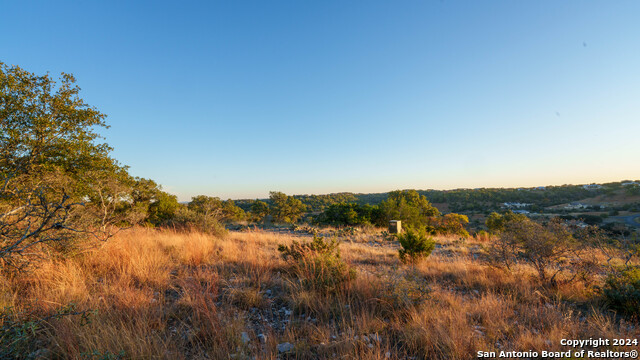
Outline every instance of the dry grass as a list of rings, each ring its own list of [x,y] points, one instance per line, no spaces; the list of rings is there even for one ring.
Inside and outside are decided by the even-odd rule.
[[[519,268],[509,273],[486,264],[483,259],[483,247],[489,239],[438,238],[440,245],[426,261],[415,266],[402,265],[397,258],[397,245],[380,239],[376,233],[359,234],[340,245],[342,258],[357,270],[358,277],[329,293],[317,292],[292,279],[277,250],[278,244],[290,244],[297,236],[259,231],[236,232],[221,240],[198,233],[180,233],[139,228],[123,232],[99,248],[76,257],[44,263],[34,271],[16,276],[0,276],[0,307],[11,307],[16,312],[36,310],[45,314],[72,302],[81,310],[92,310],[87,324],[77,315],[48,322],[39,344],[49,350],[38,354],[43,357],[69,359],[113,357],[121,353],[129,359],[287,358],[402,359],[410,357],[436,359],[474,359],[476,351],[525,350],[563,350],[560,338],[638,338],[638,325],[607,311],[589,284],[575,281],[550,288],[541,286],[529,269]],[[284,342],[294,343],[295,349],[288,355],[278,353],[277,345]]]

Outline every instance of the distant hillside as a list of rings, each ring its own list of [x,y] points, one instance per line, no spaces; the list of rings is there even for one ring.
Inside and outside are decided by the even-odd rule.
[[[548,186],[543,186],[527,188],[486,188],[442,190],[417,190],[421,195],[425,195],[429,201],[435,204],[446,212],[482,212],[501,209],[504,203],[515,203],[530,204],[529,208],[536,210],[552,206],[569,203],[591,198],[596,198],[604,203],[609,197],[619,199],[626,196],[640,196],[640,181],[623,180],[625,181],[600,184]],[[316,195],[293,195],[306,205],[309,212],[318,212],[333,204],[341,202],[376,205],[387,199],[388,193],[354,193],[345,192],[339,193]],[[252,200],[237,200],[236,204],[246,210],[250,209]],[[269,203],[269,198],[261,200]]]

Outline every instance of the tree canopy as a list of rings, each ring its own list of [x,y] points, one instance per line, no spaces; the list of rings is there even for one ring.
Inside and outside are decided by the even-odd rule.
[[[78,239],[90,234],[103,239],[108,238],[112,229],[137,223],[147,217],[159,214],[150,205],[161,205],[160,201],[167,196],[154,181],[131,177],[127,169],[110,156],[110,146],[102,141],[99,131],[106,128],[106,115],[85,103],[79,96],[80,89],[72,75],[63,73],[57,80],[48,75],[36,75],[21,68],[0,63],[0,259],[7,263],[18,258],[28,261],[24,255],[35,247],[49,245],[61,249],[79,243]]]
[[[17,66],[10,66],[0,63],[0,173],[5,176],[19,174],[33,176],[56,169],[80,182],[89,172],[106,171],[117,173],[124,168],[108,155],[111,149],[106,143],[101,142],[97,129],[108,127],[104,120],[106,116],[88,105],[78,96],[80,88],[75,85],[75,79],[72,75],[63,73],[59,83],[48,75],[39,76],[28,72]]]
[[[403,223],[409,226],[422,226],[430,224],[431,218],[440,216],[440,211],[430,203],[424,195],[420,195],[416,190],[398,190],[390,192],[388,198],[379,205],[385,215],[386,214],[387,220],[397,219],[403,221]]]
[[[293,223],[297,221],[306,209],[305,205],[298,199],[280,192],[274,191],[270,192],[271,214],[276,222],[285,223]]]

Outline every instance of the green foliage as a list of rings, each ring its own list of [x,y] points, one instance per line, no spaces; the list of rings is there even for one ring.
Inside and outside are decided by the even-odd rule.
[[[274,192],[270,192],[271,212],[275,222],[282,223],[294,223],[298,220],[305,210],[306,208],[300,200],[280,192]]]
[[[334,204],[343,203],[350,203],[354,202],[358,199],[354,194],[350,193],[332,193],[334,194],[318,195],[294,195],[295,198],[300,200],[305,206],[308,211],[313,212],[317,212],[325,210],[328,207]]]
[[[433,217],[439,217],[440,213],[423,195],[419,195],[417,191],[413,190],[397,190],[389,193],[388,199],[380,204],[381,211],[385,214],[387,223],[390,220],[401,220],[405,226],[430,226]]]
[[[640,316],[640,266],[630,266],[615,271],[607,277],[603,291],[604,296],[609,302],[612,308],[621,311],[630,315]]]
[[[355,271],[348,266],[340,257],[339,244],[334,238],[328,241],[321,237],[314,235],[313,241],[305,243],[299,243],[295,241],[290,245],[279,245],[278,249],[281,253],[284,259],[290,264],[292,272],[305,287],[327,293],[335,292],[343,285],[354,279],[356,275]]]
[[[40,173],[57,169],[72,176],[78,181],[82,180],[87,171],[103,170],[112,171],[118,167],[117,163],[109,157],[110,148],[107,144],[96,142],[100,138],[95,129],[108,127],[104,121],[105,115],[85,103],[79,97],[79,87],[75,85],[75,79],[72,75],[63,73],[59,83],[47,75],[40,76],[27,72],[17,66],[11,67],[0,62],[0,132],[0,174],[21,173],[35,176]],[[78,187],[74,190],[89,190]]]
[[[527,218],[523,219],[516,218],[504,224],[504,230],[497,241],[493,243],[489,253],[495,261],[509,268],[516,262],[520,260],[532,266],[538,273],[539,277],[543,282],[554,281],[559,271],[558,269],[550,279],[548,275],[548,269],[577,248],[577,241],[565,226],[561,222],[553,221],[546,224],[542,224],[532,221]]]
[[[170,194],[163,191],[161,186],[152,180],[136,177],[131,189],[132,211],[138,212],[147,224],[156,226],[160,226],[168,223],[175,215],[180,205],[176,196]]]
[[[37,343],[38,336],[41,331],[41,324],[36,320],[22,320],[8,309],[5,309],[0,315],[0,322],[2,325],[0,333],[0,359],[15,359],[26,358],[28,354],[34,351],[38,348]]]
[[[252,217],[254,221],[260,222],[264,220],[264,218],[268,215],[270,211],[269,207],[267,203],[259,200],[256,200],[252,203],[251,208],[251,217]]]
[[[369,225],[377,221],[381,217],[380,208],[368,205],[361,205],[353,203],[340,203],[330,205],[326,210],[315,219],[316,223],[337,226],[356,226]]]
[[[245,216],[245,212],[230,199],[226,201],[222,201],[217,197],[212,197],[203,195],[193,196],[191,201],[188,205],[189,210],[196,212],[208,218],[212,218],[218,221],[224,221],[226,222],[242,220]]]
[[[433,190],[419,191],[420,194],[425,196],[435,203],[447,203],[453,212],[478,211],[486,209],[497,209],[503,202],[510,202],[531,203],[542,208],[564,203],[568,203],[590,197],[596,196],[605,193],[607,188],[592,190],[585,189],[580,185],[564,185],[562,186],[547,186],[543,189],[533,188],[508,189],[500,188],[464,189],[446,190]]]
[[[132,187],[136,182],[127,172],[126,168],[110,157],[111,148],[100,140],[98,129],[106,128],[105,115],[85,103],[79,96],[79,90],[72,75],[63,73],[58,82],[47,75],[40,76],[27,72],[16,66],[11,67],[0,63],[0,259],[11,262],[18,257],[24,263],[28,263],[35,258],[27,255],[40,246],[48,246],[52,249],[69,249],[82,238],[104,240],[110,236],[112,228],[135,223],[144,218],[144,207],[133,206]]]
[[[635,196],[640,195],[640,185],[627,185],[629,186],[625,186],[625,194],[629,196]]]
[[[413,190],[397,191],[389,192],[388,199],[382,202],[379,207],[381,215],[375,223],[380,226],[386,226],[389,220],[401,220],[404,227],[422,228],[426,229],[426,232],[432,234],[453,234],[465,237],[470,236],[464,226],[469,222],[467,215],[452,213],[443,216],[438,209],[429,202],[424,195],[420,195],[417,191]]]
[[[223,203],[223,209],[222,207],[223,219],[226,221],[239,221],[244,219],[246,215],[244,211],[240,207],[236,206],[233,200],[229,199]]]
[[[176,196],[159,190],[154,196],[151,203],[148,206],[148,211],[147,222],[156,226],[166,224],[174,218],[180,206]]]
[[[224,226],[213,216],[198,212],[181,205],[178,208],[175,214],[165,225],[180,229],[187,231],[194,230],[222,238],[226,236],[228,232]]]
[[[467,216],[465,215],[453,213],[450,213],[438,218],[433,219],[433,224],[436,233],[441,234],[448,234],[457,235],[463,237],[467,237],[470,235],[464,227],[469,221]]]
[[[485,223],[490,232],[494,233],[498,233],[504,231],[506,223],[514,221],[519,222],[528,219],[525,215],[521,214],[516,214],[509,210],[503,214],[499,214],[493,211],[488,217]]]
[[[212,197],[204,195],[197,195],[192,198],[188,205],[189,210],[202,214],[206,216],[212,216],[216,218],[221,218],[223,205],[222,201],[217,197]]]
[[[399,251],[399,258],[404,262],[415,263],[429,256],[435,247],[435,243],[432,237],[428,236],[426,229],[413,229],[409,226],[404,233],[397,234],[396,236],[402,247]]]

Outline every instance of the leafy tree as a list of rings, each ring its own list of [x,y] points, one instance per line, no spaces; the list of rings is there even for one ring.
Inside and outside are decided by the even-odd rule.
[[[191,210],[201,214],[206,217],[209,217],[218,221],[235,221],[243,219],[246,213],[230,199],[226,201],[222,201],[217,197],[212,197],[204,195],[193,196],[191,201],[187,206]]]
[[[300,200],[280,192],[275,192],[270,192],[271,213],[275,221],[278,222],[292,223],[296,222],[303,213],[305,209],[305,207]]]
[[[15,181],[27,181],[36,182],[44,174],[57,171],[75,180],[70,189],[74,191],[74,195],[83,196],[93,191],[91,179],[85,179],[88,172],[106,172],[112,174],[124,168],[108,155],[111,149],[106,143],[101,143],[96,128],[108,128],[104,120],[106,116],[88,105],[78,96],[80,88],[75,85],[75,79],[72,75],[63,73],[59,84],[48,75],[38,76],[23,70],[18,66],[10,67],[0,62],[0,174]]]
[[[553,282],[558,273],[559,269],[549,278],[548,272],[552,265],[557,264],[560,260],[576,250],[578,244],[574,237],[560,221],[552,221],[546,224],[541,224],[525,218],[510,220],[504,224],[504,229],[497,241],[493,243],[490,253],[494,259],[508,268],[518,260],[522,260],[532,266],[538,273],[540,280],[544,282]]]
[[[240,207],[236,206],[233,200],[229,199],[223,203],[223,216],[224,220],[231,221],[237,221],[242,220],[245,216],[245,212]]]
[[[351,203],[356,201],[357,199],[355,195],[351,193],[332,193],[334,194],[318,195],[294,195],[295,198],[301,200],[304,205],[305,205],[307,210],[313,212],[326,210],[325,209],[329,206],[340,203]]]
[[[255,200],[252,204],[251,206],[251,210],[252,218],[256,221],[260,222],[261,221],[268,215],[270,211],[269,207],[267,203],[259,200]]]
[[[417,191],[413,190],[398,190],[390,192],[387,200],[383,201],[380,205],[380,209],[386,216],[387,221],[392,219],[401,220],[408,226],[419,226],[430,225],[433,217],[437,217],[441,215],[438,209],[431,205],[424,195],[419,195]]]
[[[157,197],[161,191],[161,186],[154,181],[150,179],[136,177],[134,180],[134,183],[131,190],[131,199],[134,204],[147,204],[153,201],[157,200]]]
[[[109,156],[111,148],[100,140],[97,129],[107,127],[104,121],[105,115],[88,105],[78,96],[79,90],[72,75],[64,73],[58,83],[48,75],[39,76],[28,72],[17,66],[10,66],[0,63],[0,257],[5,264],[19,258],[28,263],[33,249],[46,245],[64,250],[83,234],[90,233],[104,239],[110,235],[110,227],[127,220],[127,212],[130,208],[129,186],[132,180],[125,168]]]
[[[147,220],[149,223],[157,226],[166,224],[174,218],[181,205],[179,203],[176,196],[162,191],[155,194],[151,202],[148,207],[148,215]]]
[[[435,231],[442,234],[453,234],[465,237],[470,235],[464,227],[469,221],[467,216],[465,215],[453,213],[450,213],[445,215],[438,219]]]
[[[374,207],[369,205],[362,205],[350,203],[331,204],[324,212],[317,217],[316,222],[323,224],[342,226],[354,226],[371,224],[376,219],[377,213],[379,211],[378,207]]]
[[[211,216],[220,220],[223,216],[223,202],[217,197],[212,197],[204,195],[198,195],[193,197],[191,201],[188,205],[188,208],[193,211],[203,214],[206,216]]]
[[[217,237],[222,237],[226,236],[227,232],[223,224],[212,214],[206,215],[204,213],[192,210],[187,206],[179,205],[176,210],[175,213],[166,223],[175,228],[188,231],[194,230],[213,235]]]
[[[513,221],[523,221],[529,218],[522,214],[516,214],[511,211],[508,211],[503,214],[499,214],[493,211],[488,217],[485,223],[490,232],[494,233],[498,233],[504,231],[506,223]]]

